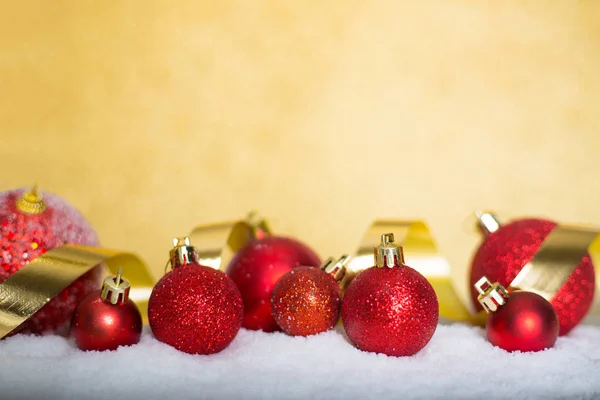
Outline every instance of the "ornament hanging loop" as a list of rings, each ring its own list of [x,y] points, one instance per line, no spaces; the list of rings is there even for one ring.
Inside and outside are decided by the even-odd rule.
[[[477,299],[487,313],[494,312],[508,301],[509,295],[505,288],[497,282],[493,284],[484,276],[474,284],[475,289],[478,291],[479,295]]]
[[[119,267],[116,277],[107,277],[104,281],[101,292],[101,298],[108,301],[114,305],[119,304],[123,304],[127,302],[129,298],[130,286],[131,288],[130,282],[122,277],[122,267]]]
[[[34,184],[30,190],[24,192],[21,197],[17,200],[16,205],[17,209],[22,212],[28,214],[35,215],[43,213],[47,208],[42,195],[38,189],[37,184]]]
[[[337,261],[333,257],[329,257],[319,268],[327,273],[333,277],[336,282],[341,282],[344,278],[346,274],[346,267],[349,262],[351,257],[347,254],[343,254]]]
[[[271,230],[267,222],[258,211],[254,210],[249,212],[245,220],[245,222],[251,230],[253,236],[257,239],[261,239],[270,235]]]
[[[497,231],[502,226],[498,219],[493,213],[486,211],[476,211],[475,215],[477,219],[477,227],[482,234],[488,235]]]
[[[394,234],[392,233],[381,234],[381,244],[377,247],[375,247],[374,251],[375,265],[379,268],[387,267],[392,268],[399,265],[403,265],[404,263],[403,249],[394,242]]]
[[[176,268],[185,265],[189,264],[198,263],[199,258],[197,250],[194,246],[192,246],[188,236],[181,238],[173,238],[173,248],[170,252],[170,257],[165,267],[165,273],[171,268]]]

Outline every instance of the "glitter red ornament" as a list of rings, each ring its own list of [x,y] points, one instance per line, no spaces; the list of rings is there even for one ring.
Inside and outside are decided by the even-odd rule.
[[[271,314],[270,300],[273,289],[280,278],[286,273],[294,268],[301,266],[309,266],[318,267],[321,263],[317,254],[301,242],[290,238],[274,236],[270,236],[249,243],[237,252],[227,268],[227,273],[237,285],[244,301],[244,314],[243,327],[252,330],[262,330],[266,332],[276,331],[280,329]]]
[[[492,284],[486,277],[482,277],[474,286],[478,293],[478,300],[486,312],[490,313],[486,325],[487,336],[490,343],[507,351],[535,352],[553,347],[559,334],[559,324],[557,316],[551,304],[541,296],[531,292],[517,291],[509,294],[503,286],[496,282]]]
[[[438,300],[433,287],[419,272],[405,265],[402,249],[394,243],[394,237],[392,233],[382,235],[380,246],[375,248],[375,266],[361,272],[352,280],[346,291],[342,304],[342,321],[347,335],[354,346],[361,350],[395,356],[410,356],[421,350],[430,340],[436,329],[439,316]]]
[[[47,193],[40,193],[35,187],[29,191],[21,189],[7,191],[0,194],[0,283],[25,266],[31,261],[51,249],[67,244],[94,246],[98,245],[97,235],[80,213],[60,198]],[[37,334],[49,331],[65,335],[69,333],[69,322],[73,312],[79,301],[89,293],[97,289],[102,271],[98,266],[80,277],[11,333],[33,333]]]
[[[349,256],[345,255],[336,261],[332,258],[327,259],[319,268],[303,266],[295,268],[288,272],[278,281],[273,290],[271,300],[271,308],[273,317],[281,329],[287,334],[293,336],[308,336],[327,331],[333,328],[339,319],[341,310],[341,291],[340,283],[345,273],[345,266],[349,260]]]
[[[472,300],[479,311],[481,307],[477,299],[479,294],[474,288],[475,283],[483,276],[508,288],[519,272],[531,261],[545,239],[558,224],[554,222],[542,219],[520,219],[501,226],[493,214],[487,212],[478,214],[480,227],[485,236],[484,240],[477,250],[472,261],[470,282],[472,290]],[[560,335],[565,335],[581,322],[589,310],[593,301],[595,286],[595,274],[590,255],[586,253],[570,275],[550,301],[556,312],[560,323]]]
[[[142,318],[139,310],[133,301],[129,298],[130,282],[122,278],[122,270],[120,269],[116,277],[109,277],[105,279],[101,290],[90,293],[80,302],[75,311],[71,323],[71,334],[78,348],[82,350],[94,350],[99,351],[114,350],[121,346],[129,346],[139,342],[142,329]]]
[[[236,336],[241,326],[243,315],[243,303],[239,290],[231,279],[221,271],[198,264],[198,256],[196,250],[190,243],[189,238],[174,239],[174,248],[171,252],[170,262],[173,269],[161,278],[154,288],[150,297],[148,307],[149,324],[156,339],[184,352],[192,354],[210,354],[219,352],[228,346]]]

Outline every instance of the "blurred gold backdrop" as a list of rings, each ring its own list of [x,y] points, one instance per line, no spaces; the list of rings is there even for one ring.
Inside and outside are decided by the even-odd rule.
[[[156,277],[161,274],[173,236],[185,234],[198,223],[234,219],[255,208],[267,215],[278,232],[300,237],[325,256],[353,250],[371,219],[377,217],[424,218],[430,223],[442,250],[456,268],[465,268],[477,238],[466,219],[478,207],[496,209],[508,216],[545,215],[561,221],[600,224],[600,2],[592,0],[575,2],[519,1],[358,1],[133,1],[4,1],[0,18],[0,106],[2,190],[36,183],[68,199],[90,219],[107,247],[137,251],[149,262]]]

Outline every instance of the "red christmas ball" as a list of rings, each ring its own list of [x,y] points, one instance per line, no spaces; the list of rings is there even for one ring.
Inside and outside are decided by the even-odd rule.
[[[271,236],[251,242],[237,252],[227,268],[227,273],[233,280],[240,290],[244,303],[244,317],[242,326],[248,329],[269,332],[280,330],[273,317],[271,311],[270,300],[273,289],[280,278],[293,268],[300,266],[320,266],[320,260],[316,253],[300,242],[290,238]]]
[[[150,297],[148,307],[149,324],[156,339],[184,352],[192,354],[210,354],[219,352],[229,345],[237,334],[242,324],[243,312],[243,303],[239,290],[231,279],[223,272],[195,263],[178,266],[161,278],[154,288]]]
[[[436,329],[439,316],[438,301],[434,290],[426,278],[410,267],[404,265],[390,268],[372,267],[358,274],[348,286],[342,304],[342,320],[347,336],[354,345],[361,350],[395,356],[408,356],[413,355],[425,347],[432,337]]]
[[[114,350],[121,346],[129,346],[139,342],[142,329],[142,320],[139,310],[133,301],[129,299],[120,300],[117,304],[112,304],[109,299],[103,298],[102,291],[98,290],[89,294],[81,301],[73,314],[71,325],[71,333],[78,348],[82,350],[94,350],[99,351]]]
[[[477,292],[473,286],[481,276],[487,276],[490,281],[499,283],[507,288],[521,270],[534,256],[547,235],[558,225],[551,221],[540,219],[520,219],[502,226],[494,232],[488,234],[474,256],[471,268],[471,285],[473,302],[477,308],[482,309],[477,300]],[[560,329],[560,335],[565,335],[582,321],[590,308],[594,297],[595,283],[594,267],[590,256],[586,253],[551,301],[559,319]]]
[[[319,268],[302,266],[289,271],[278,281],[273,290],[271,300],[272,315],[279,326],[287,335],[298,336],[309,336],[332,329],[339,319],[341,308],[341,290],[339,285],[332,276]]]
[[[99,245],[97,235],[80,213],[59,197],[46,193],[39,193],[35,189],[26,193],[22,188],[0,193],[0,283],[25,266],[31,261],[53,248],[68,244],[77,244],[91,246]],[[97,267],[80,277],[11,333],[39,333],[50,331],[64,335],[68,334],[70,318],[79,301],[89,293],[97,289],[102,271],[101,267]]]
[[[559,324],[557,316],[551,304],[541,296],[530,292],[517,291],[511,293],[506,303],[493,312],[489,314],[486,326],[488,340],[494,345],[508,351],[534,352],[553,347],[559,334]]]

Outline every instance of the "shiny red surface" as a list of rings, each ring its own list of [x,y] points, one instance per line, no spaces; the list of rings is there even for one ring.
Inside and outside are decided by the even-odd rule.
[[[176,267],[160,279],[154,288],[149,300],[148,313],[150,326],[156,339],[184,352],[192,354],[210,354],[219,352],[228,346],[236,336],[241,326],[243,315],[243,303],[239,290],[231,279],[224,272],[193,263]]]
[[[348,338],[358,349],[393,356],[411,356],[427,345],[436,330],[439,314],[437,297],[430,283],[418,272],[407,266],[396,266],[392,268],[382,268],[372,267],[360,273],[349,285],[342,302],[342,320]]]
[[[82,350],[95,350],[99,351],[114,350],[120,346],[129,346],[139,342],[142,329],[142,320],[139,310],[133,301],[129,300],[125,303],[114,305],[100,297],[100,290],[89,294],[81,301],[73,314],[71,325],[71,334],[78,348]]]
[[[241,293],[244,303],[244,317],[242,327],[249,329],[270,332],[279,330],[279,327],[273,317],[271,311],[270,300],[273,289],[280,278],[293,268],[300,266],[319,266],[321,262],[317,254],[301,242],[290,238],[273,236],[253,241],[240,250],[231,261],[227,269],[227,273],[237,285]]]
[[[286,334],[294,336],[309,336],[332,329],[339,319],[341,311],[341,290],[339,284],[327,273],[319,268],[302,266],[287,272],[277,283],[272,293],[271,302],[272,315],[279,326]]]
[[[498,310],[489,314],[486,326],[488,340],[494,345],[508,351],[534,352],[553,347],[558,337],[559,327],[557,316],[551,304],[542,297],[536,294],[528,292],[513,292],[505,305],[501,306]]]
[[[93,229],[77,210],[58,197],[47,193],[43,193],[47,209],[40,214],[34,215],[24,213],[17,209],[16,203],[24,191],[20,189],[0,193],[0,283],[42,254],[51,249],[66,244],[78,244],[92,246],[98,245],[98,239]],[[102,271],[101,267],[97,267],[80,277],[11,333],[31,333],[38,334],[49,331],[65,335],[69,333],[69,324],[73,311],[81,299],[99,287]]]
[[[546,237],[556,226],[555,222],[539,219],[522,219],[504,225],[497,231],[488,235],[478,249],[473,258],[471,269],[471,282],[472,300],[477,309],[482,310],[477,298],[478,293],[473,286],[481,276],[486,276],[491,282],[498,282],[507,288],[512,281],[526,264],[532,259]],[[581,322],[589,310],[593,300],[595,288],[595,279],[594,268],[589,254],[585,254],[581,261],[566,280],[551,301],[559,319],[561,335],[565,335]]]

